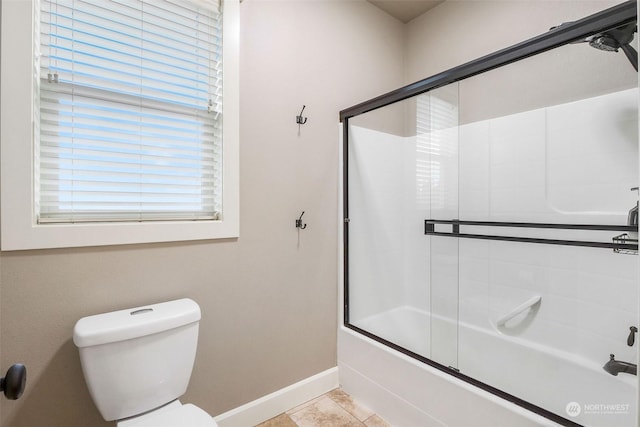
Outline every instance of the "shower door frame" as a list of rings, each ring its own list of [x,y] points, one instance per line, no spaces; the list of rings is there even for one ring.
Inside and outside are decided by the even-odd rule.
[[[522,42],[416,82],[340,111],[339,117],[343,127],[343,245],[343,325],[348,328],[380,343],[466,382],[564,426],[582,427],[582,425],[478,380],[461,373],[455,368],[441,364],[349,323],[349,205],[348,170],[349,119],[354,117],[453,83],[547,51],[600,32],[637,21],[637,0],[631,0],[573,22],[564,24],[545,33]]]

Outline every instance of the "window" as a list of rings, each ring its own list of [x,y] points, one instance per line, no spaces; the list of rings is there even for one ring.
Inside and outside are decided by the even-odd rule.
[[[32,5],[36,31],[28,37],[36,51],[30,63],[37,76],[29,85],[8,62],[25,56],[14,43],[20,39],[11,24],[27,17],[19,2],[2,2],[2,249],[19,249],[237,237],[238,233],[237,60],[237,1],[225,1],[220,7],[216,0],[42,0]],[[12,93],[33,100],[28,108],[33,117],[32,133],[6,124],[25,120],[26,107],[14,110]],[[27,137],[32,141],[31,147],[18,139]],[[20,163],[28,172],[17,169]]]
[[[221,211],[221,175],[222,115],[221,23],[217,2],[207,1],[197,3],[162,0],[135,0],[122,3],[99,0],[42,0],[40,10],[39,141],[36,168],[37,219],[39,223],[58,222],[167,219],[218,219]]]

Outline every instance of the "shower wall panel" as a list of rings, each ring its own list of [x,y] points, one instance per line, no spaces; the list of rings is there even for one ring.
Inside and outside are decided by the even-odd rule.
[[[630,190],[638,184],[637,90],[627,90],[602,96],[465,125],[460,130],[460,219],[468,220],[537,222],[542,223],[625,224],[628,210],[638,201],[638,193]],[[460,244],[460,321],[489,329],[496,328],[496,319],[535,295],[543,296],[536,313],[526,313],[498,330],[502,333],[539,343],[600,365],[613,353],[623,360],[635,360],[636,350],[625,345],[629,327],[637,323],[637,258],[606,250],[503,242],[475,241],[461,239]],[[577,236],[576,232],[536,230],[536,235],[551,238],[569,238]]]

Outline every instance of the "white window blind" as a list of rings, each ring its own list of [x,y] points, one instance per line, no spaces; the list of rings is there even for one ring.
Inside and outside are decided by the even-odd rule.
[[[222,208],[222,17],[217,1],[199,0],[41,0],[39,23],[39,105],[36,109],[39,139],[35,148],[35,211],[38,223],[77,222],[220,219]]]

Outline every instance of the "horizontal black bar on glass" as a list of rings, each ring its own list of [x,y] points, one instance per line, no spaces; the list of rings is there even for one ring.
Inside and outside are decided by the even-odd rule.
[[[612,249],[618,251],[638,251],[638,245],[637,240],[632,240],[633,243],[627,243],[617,240],[611,242],[556,239],[525,237],[460,233],[460,225],[473,226],[519,228],[600,231],[613,231],[626,233],[639,231],[636,226],[624,225],[575,224],[534,223],[522,222],[465,221],[457,220],[442,220],[426,219],[424,235],[501,241],[558,245]],[[435,224],[452,225],[452,232],[435,232]]]
[[[455,219],[451,220],[445,220],[427,219],[424,224],[440,224],[461,225],[476,226],[499,227],[525,228],[544,229],[556,229],[579,230],[604,231],[636,232],[639,229],[635,226],[625,225],[578,224],[537,223],[525,222],[514,222],[484,221],[460,220]]]
[[[631,0],[612,7],[603,11],[574,22],[562,24],[543,34],[520,43],[411,84],[340,111],[340,121],[356,116],[423,93],[442,86],[477,75],[508,64],[523,59],[586,37],[602,31],[636,21],[637,11],[637,5],[635,0]]]

